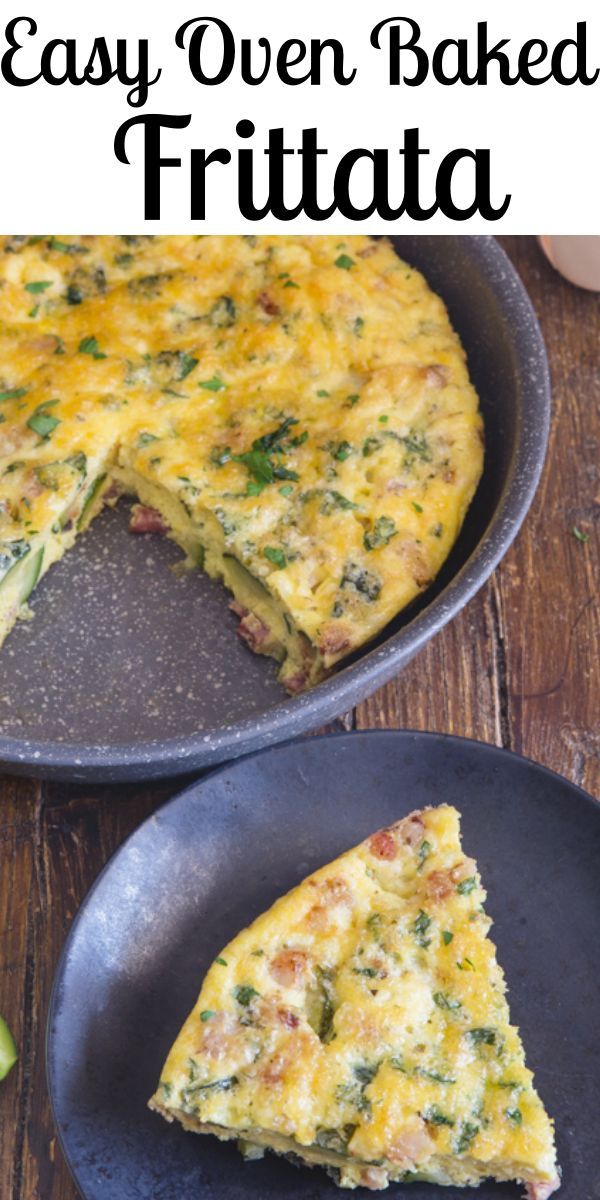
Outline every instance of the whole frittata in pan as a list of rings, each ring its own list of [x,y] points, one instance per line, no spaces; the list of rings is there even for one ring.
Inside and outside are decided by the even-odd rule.
[[[456,538],[482,472],[482,422],[462,348],[442,304],[420,274],[399,259],[389,242],[361,237],[44,237],[4,237],[0,242],[0,642],[23,612],[34,585],[103,507],[127,491],[136,497],[131,529],[167,533],[183,548],[186,562],[222,579],[233,593],[240,634],[252,649],[280,661],[280,678],[290,692],[300,692],[373,637],[434,579]]]

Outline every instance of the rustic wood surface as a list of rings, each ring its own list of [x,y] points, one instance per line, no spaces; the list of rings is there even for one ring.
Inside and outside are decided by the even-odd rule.
[[[487,585],[450,626],[441,632],[399,677],[336,724],[345,728],[400,727],[446,731],[492,742],[529,755],[600,797],[600,609],[597,602],[600,513],[600,305],[596,296],[571,288],[549,268],[533,238],[503,238],[503,242],[530,292],[546,337],[553,379],[554,410],[548,463],[533,508],[516,543]],[[58,1149],[45,1084],[44,1045],[46,1015],[54,967],[72,918],[98,871],[122,839],[182,783],[152,789],[71,787],[0,777],[0,1013],[6,1017],[19,1044],[20,1060],[0,1089],[0,1195],[3,1200],[75,1200],[77,1194]],[[589,536],[587,542],[576,539],[574,526]]]

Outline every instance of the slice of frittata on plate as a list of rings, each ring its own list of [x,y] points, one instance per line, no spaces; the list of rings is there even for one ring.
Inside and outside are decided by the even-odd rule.
[[[151,1107],[192,1130],[238,1140],[246,1157],[260,1157],[266,1148],[326,1167],[342,1187],[384,1189],[389,1182],[422,1180],[449,1185],[476,1185],[486,1178],[523,1181],[528,1200],[545,1200],[559,1187],[552,1124],[534,1087],[517,1029],[510,1022],[503,975],[488,935],[491,922],[483,908],[485,896],[475,862],[462,853],[457,810],[445,805],[416,812],[381,831],[309,877],[238,935],[217,957],[206,976],[199,998],[168,1056]]]

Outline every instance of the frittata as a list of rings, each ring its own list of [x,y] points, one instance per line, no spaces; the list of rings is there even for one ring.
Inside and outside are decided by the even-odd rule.
[[[392,1181],[424,1180],[441,1184],[476,1185],[486,1178],[523,1181],[529,1200],[546,1200],[559,1186],[551,1122],[534,1087],[517,1029],[510,1024],[504,978],[488,933],[491,923],[483,908],[485,895],[475,862],[462,853],[457,810],[445,805],[416,812],[381,831],[308,878],[238,935],[218,956],[208,971],[198,1000],[168,1056],[151,1106],[188,1129],[238,1141],[248,1158],[260,1157],[266,1148],[327,1167],[341,1187],[383,1189]]]
[[[316,237],[126,237],[8,237],[0,240],[0,642],[17,619],[37,581],[105,505],[127,491],[139,500],[132,522],[133,531],[165,531],[184,549],[186,566],[200,566],[232,589],[240,634],[252,649],[279,659],[281,679],[291,692],[301,691],[377,633],[432,581],[451,549],[480,477],[483,457],[482,421],[461,346],[441,301],[384,239]]]

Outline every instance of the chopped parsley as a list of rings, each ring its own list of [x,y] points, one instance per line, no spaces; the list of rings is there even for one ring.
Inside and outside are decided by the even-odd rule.
[[[280,549],[268,546],[263,549],[264,555],[273,565],[279,569],[285,568],[287,564],[286,554]]]
[[[28,388],[18,387],[1,392],[0,393],[0,402],[21,398],[27,394]]]
[[[494,1045],[496,1040],[496,1030],[489,1027],[477,1027],[466,1031],[466,1036],[470,1039],[473,1044],[477,1044]]]
[[[95,336],[88,336],[81,340],[78,347],[79,352],[89,355],[96,360],[106,359],[107,355],[100,351],[98,342]]]
[[[519,1126],[522,1124],[523,1118],[522,1111],[518,1108],[508,1108],[504,1111],[506,1116],[512,1125]]]
[[[423,432],[414,430],[401,439],[411,459],[417,458],[425,462],[431,461],[432,457],[432,452],[428,442],[426,436]]]
[[[200,1012],[200,1020],[204,1023],[208,1021],[215,1016],[215,1011],[206,1009]]]
[[[463,1122],[459,1136],[454,1146],[454,1153],[461,1154],[468,1150],[473,1140],[479,1132],[479,1126],[468,1122]]]
[[[449,945],[452,941],[454,936],[452,932],[445,929],[442,933],[442,938],[445,945]]]
[[[343,462],[352,454],[352,446],[347,441],[343,441],[332,445],[331,451],[332,455],[337,461]]]
[[[199,385],[202,389],[214,392],[218,392],[225,389],[227,385],[218,376],[214,375],[211,379],[205,380],[200,382]]]
[[[431,939],[426,937],[432,923],[432,919],[424,910],[420,910],[412,926],[412,930],[418,945],[425,949],[430,945]]]
[[[412,506],[415,511],[416,512],[420,514],[423,512],[423,508],[421,505],[414,501],[412,501]]]
[[[158,440],[157,436],[152,434],[148,432],[141,432],[138,437],[137,442],[137,448],[141,449],[154,442]]]
[[[236,322],[236,307],[232,298],[226,295],[224,295],[217,300],[210,311],[208,319],[212,325],[221,328],[231,327]]]
[[[472,876],[462,881],[457,885],[456,890],[460,895],[468,895],[475,889],[477,882],[476,877]]]
[[[572,530],[573,535],[578,541],[582,543],[586,543],[589,539],[589,533],[583,531],[576,526],[574,526]]]
[[[233,996],[242,1007],[248,1007],[254,999],[260,995],[251,985],[239,985],[233,988]]]
[[[455,1123],[452,1119],[442,1112],[436,1104],[432,1104],[422,1113],[423,1119],[428,1123],[437,1126],[446,1126],[453,1127]]]
[[[438,991],[433,994],[433,998],[434,1002],[440,1009],[453,1011],[462,1007],[461,1002],[454,998],[449,996],[445,993]]]
[[[334,264],[338,268],[349,271],[355,265],[355,261],[347,254],[344,253],[339,255]]]
[[[417,854],[418,862],[417,870],[421,870],[426,860],[431,853],[432,848],[431,843],[424,839],[419,846]]]
[[[392,518],[385,516],[380,516],[375,522],[374,526],[370,531],[366,531],[363,537],[363,543],[366,550],[370,551],[387,545],[392,538],[396,535],[398,531]]]
[[[354,563],[350,562],[345,566],[343,575],[340,584],[340,588],[344,589],[350,586],[363,595],[370,601],[374,601],[378,599],[381,592],[382,584],[376,575],[360,567]]]
[[[47,289],[53,286],[53,281],[34,281],[29,283],[25,284],[25,290],[29,293],[33,295],[43,294]]]
[[[228,965],[226,961],[221,957],[217,957],[215,960],[216,963],[222,966],[226,966]]]
[[[44,402],[36,408],[26,423],[28,427],[40,437],[45,440],[50,437],[55,428],[60,424],[60,420],[52,415],[48,410],[58,404],[58,400]]]

